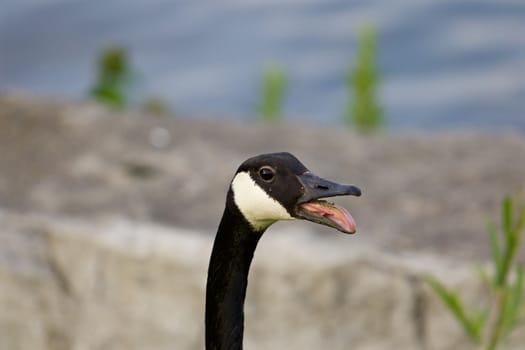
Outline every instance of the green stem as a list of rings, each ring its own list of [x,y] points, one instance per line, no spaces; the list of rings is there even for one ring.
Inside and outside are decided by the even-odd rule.
[[[506,304],[507,294],[504,289],[500,288],[497,292],[497,296],[496,315],[495,321],[491,330],[486,350],[495,350],[498,343],[501,337],[502,331],[503,331],[504,317],[505,308]]]
[[[517,239],[513,237],[507,242],[503,260],[502,266],[499,277],[498,283],[498,287],[501,288],[505,286],[507,282],[506,282],[509,270],[511,266],[518,244]]]
[[[495,320],[490,333],[486,350],[495,350],[501,338],[506,326],[505,321],[505,317],[508,299],[508,294],[507,292],[509,287],[507,282],[510,269],[511,269],[516,252],[519,245],[521,233],[521,227],[519,227],[522,218],[518,219],[518,224],[514,231],[511,227],[512,223],[511,214],[507,214],[508,218],[508,222],[503,228],[505,231],[505,249],[501,266],[498,276],[495,293],[497,297],[497,301],[495,315]],[[507,212],[511,213],[512,207],[510,203]]]

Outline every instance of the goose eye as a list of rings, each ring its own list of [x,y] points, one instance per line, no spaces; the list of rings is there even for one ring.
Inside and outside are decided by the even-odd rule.
[[[269,182],[270,181],[274,178],[275,174],[275,170],[271,168],[266,166],[260,169],[259,172],[260,177],[265,181]]]

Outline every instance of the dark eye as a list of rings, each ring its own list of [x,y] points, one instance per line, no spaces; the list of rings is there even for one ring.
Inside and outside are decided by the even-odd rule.
[[[270,181],[274,178],[275,174],[275,171],[271,167],[265,166],[259,170],[259,174],[261,178],[265,181],[269,182]]]

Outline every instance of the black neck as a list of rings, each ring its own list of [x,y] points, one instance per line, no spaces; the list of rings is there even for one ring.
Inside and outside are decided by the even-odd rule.
[[[233,204],[226,206],[214,243],[209,265],[206,294],[205,326],[206,330],[206,350],[238,350],[242,349],[244,322],[244,314],[243,310],[249,269],[256,246],[263,232],[254,232],[237,208]]]

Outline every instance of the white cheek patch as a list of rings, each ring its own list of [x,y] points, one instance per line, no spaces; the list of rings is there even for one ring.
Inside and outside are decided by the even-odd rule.
[[[259,186],[256,183],[247,172],[239,172],[234,178],[231,185],[233,191],[235,204],[250,224],[257,230],[265,229],[274,222],[278,220],[289,220],[294,219],[280,203],[271,197]]]

